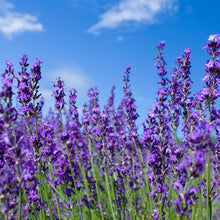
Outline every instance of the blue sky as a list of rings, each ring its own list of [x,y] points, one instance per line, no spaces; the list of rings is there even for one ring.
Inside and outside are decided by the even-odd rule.
[[[154,64],[154,58],[157,53],[156,45],[162,40],[166,41],[164,55],[167,62],[167,67],[170,72],[177,56],[181,56],[185,48],[190,48],[192,52],[192,66],[193,94],[203,87],[202,79],[204,75],[204,66],[209,57],[203,47],[210,34],[216,34],[220,32],[219,12],[220,0],[202,0],[198,1],[182,0],[40,0],[36,1],[24,0],[0,0],[0,61],[1,73],[5,68],[5,60],[11,60],[15,65],[15,72],[19,71],[19,59],[24,54],[28,54],[30,63],[34,62],[36,57],[43,61],[42,70],[41,91],[46,99],[45,110],[54,104],[51,95],[53,88],[51,84],[59,75],[65,82],[67,91],[74,86],[78,91],[78,103],[79,109],[88,100],[86,93],[91,86],[97,86],[100,93],[100,101],[102,106],[106,103],[113,83],[116,87],[116,104],[118,104],[123,94],[122,89],[122,77],[125,66],[131,65],[131,80],[133,93],[136,100],[138,111],[141,116],[139,122],[143,121],[147,114],[148,108],[155,104],[158,77]]]

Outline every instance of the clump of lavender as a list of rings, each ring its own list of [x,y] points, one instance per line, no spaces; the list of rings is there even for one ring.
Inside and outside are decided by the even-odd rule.
[[[168,195],[168,186],[165,182],[165,178],[170,174],[170,169],[172,166],[173,161],[177,161],[171,155],[171,147],[169,136],[170,138],[171,131],[169,127],[169,117],[167,116],[168,108],[166,104],[168,90],[167,87],[169,81],[165,74],[167,74],[166,63],[163,57],[162,51],[165,45],[165,41],[161,41],[157,47],[158,49],[158,54],[156,58],[155,66],[157,67],[160,78],[158,83],[162,85],[162,87],[158,89],[158,96],[156,105],[153,107],[153,111],[149,110],[148,117],[146,121],[148,128],[144,125],[144,130],[145,136],[144,140],[145,144],[149,151],[148,158],[148,164],[151,169],[148,173],[148,177],[151,184],[153,188],[150,194],[153,198],[155,203],[156,209],[154,209],[154,216],[159,216],[160,219],[163,219],[165,214],[164,209],[167,203]]]
[[[74,89],[69,91],[69,103],[68,108],[65,101],[64,83],[59,77],[53,85],[54,90],[52,95],[55,99],[55,113],[52,109],[44,119],[42,113],[43,101],[39,99],[39,81],[41,77],[41,61],[37,58],[28,71],[28,56],[24,54],[20,60],[21,71],[16,76],[12,61],[7,61],[5,72],[1,74],[2,86],[0,93],[0,174],[2,178],[0,182],[0,219],[114,219],[177,219],[181,220],[187,218],[194,220],[199,218],[218,219],[219,215],[220,170],[219,166],[220,156],[220,110],[215,106],[219,93],[220,62],[218,58],[220,51],[220,35],[210,35],[205,47],[211,57],[207,62],[205,66],[206,75],[203,79],[205,86],[192,97],[191,92],[191,52],[189,48],[185,49],[181,57],[177,57],[176,64],[169,76],[163,54],[165,42],[161,41],[157,47],[158,53],[155,64],[159,77],[156,104],[149,110],[147,118],[143,124],[143,134],[138,130],[136,124],[138,114],[131,88],[130,77],[131,66],[126,66],[123,78],[123,98],[117,109],[114,105],[114,85],[106,105],[102,109],[99,102],[99,93],[96,87],[90,88],[88,92],[89,102],[84,105],[81,120],[76,101],[78,92]],[[14,107],[13,98],[17,92],[18,106]],[[13,86],[14,80],[17,80],[16,93]]]

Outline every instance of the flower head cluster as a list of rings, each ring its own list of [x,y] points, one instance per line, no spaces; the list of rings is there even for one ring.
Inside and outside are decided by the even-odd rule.
[[[206,43],[205,47],[204,47],[208,52],[211,55],[212,59],[207,61],[205,65],[205,71],[208,73],[204,76],[203,80],[206,84],[207,85],[201,89],[200,94],[199,94],[201,98],[200,99],[205,101],[210,111],[210,107],[213,105],[215,100],[220,96],[219,92],[218,85],[220,81],[220,62],[218,58],[216,58],[220,53],[220,35],[210,35],[209,39],[207,39],[211,42]]]
[[[19,101],[22,105],[20,109],[21,112],[28,118],[37,113],[41,111],[41,106],[38,102],[36,106],[35,105],[35,100],[37,100],[41,95],[42,94],[38,94],[39,84],[38,86],[39,81],[41,78],[41,63],[42,63],[37,57],[37,61],[36,61],[32,64],[31,73],[27,73],[27,67],[29,66],[28,62],[28,58],[27,55],[23,55],[20,60],[21,72],[19,72],[19,74],[20,78],[16,77],[17,81],[18,95],[17,97]]]
[[[207,51],[213,59],[219,55],[220,53],[220,35],[218,34],[214,34],[216,35],[210,35],[208,39],[209,42],[206,43],[204,47],[205,51],[206,49]]]
[[[54,97],[56,101],[55,106],[55,108],[59,111],[61,111],[63,109],[65,104],[66,104],[64,100],[65,95],[64,90],[64,82],[59,78],[58,77],[55,84],[53,81],[52,85],[53,84],[55,90],[53,92],[52,97]]]

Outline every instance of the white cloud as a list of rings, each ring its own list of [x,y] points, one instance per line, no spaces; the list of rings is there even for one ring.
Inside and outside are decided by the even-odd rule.
[[[104,13],[100,15],[100,21],[96,24],[91,27],[88,31],[89,32],[94,34],[98,34],[102,28],[116,28],[127,22],[139,22],[137,23],[144,22],[152,23],[156,22],[156,15],[160,13],[163,13],[168,11],[172,12],[177,10],[177,8],[175,4],[176,0],[121,0],[118,4],[114,6]]]
[[[1,12],[3,9],[3,11],[8,10],[14,8],[14,5],[13,4],[8,2],[4,0],[0,0],[0,8]]]
[[[75,88],[77,91],[77,105],[79,108],[79,113],[81,114],[83,106],[83,104],[87,101],[87,97],[86,95],[87,91],[91,85],[90,86],[91,82],[87,75],[74,63],[69,63],[64,66],[69,66],[67,67],[62,68],[62,67],[57,69],[53,71],[53,70],[48,73],[48,77],[50,82],[56,82],[56,80],[59,76],[64,82],[65,98],[66,103],[70,102],[69,101],[68,99],[69,91],[70,89]],[[54,89],[52,84],[50,84],[50,85],[46,87],[44,86],[40,86],[39,91],[42,95],[45,101],[44,107],[45,111],[46,114],[50,108],[54,109],[54,105],[55,101],[54,97],[51,96],[53,92]]]
[[[55,83],[56,79],[56,78],[60,77],[64,82],[66,88],[70,89],[74,88],[78,90],[81,90],[88,89],[90,82],[90,81],[86,75],[85,75],[81,69],[80,69],[75,65],[71,65],[70,67],[66,68],[61,68],[50,73],[49,72],[49,76]]]
[[[9,38],[11,38],[15,34],[19,34],[28,31],[43,31],[43,26],[38,20],[36,17],[26,13],[21,13],[15,12],[13,11],[14,7],[15,6],[11,3],[7,2],[4,0],[0,0],[0,31]]]
[[[53,92],[52,88],[51,90],[49,89],[44,88],[40,87],[39,90],[39,94],[42,94],[42,97],[46,100],[50,100],[52,97],[51,96]]]
[[[118,42],[121,42],[125,39],[121,36],[118,36],[117,39]]]

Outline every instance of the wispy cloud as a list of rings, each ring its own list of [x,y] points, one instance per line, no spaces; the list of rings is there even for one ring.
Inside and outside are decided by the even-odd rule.
[[[65,86],[65,90],[67,91],[73,88],[77,90],[79,92],[84,92],[88,90],[92,83],[89,77],[79,65],[74,62],[70,61],[71,62],[66,62],[59,64],[58,65],[53,71],[53,69],[49,71],[47,75],[49,79],[50,82],[56,82],[56,80],[59,76],[60,78],[60,79],[64,81]],[[53,87],[51,83],[51,88],[53,91]]]
[[[88,29],[88,32],[95,34],[99,33],[101,29],[106,28],[116,28],[128,22],[135,22],[139,23],[144,22],[153,23],[157,21],[156,16],[160,13],[164,13],[168,11],[173,12],[177,11],[177,7],[175,3],[178,0],[121,0],[118,4],[110,8],[109,10],[104,13],[100,15],[100,20],[99,22]]]
[[[117,36],[117,38],[116,38],[118,42],[121,42],[125,39],[121,36]]]
[[[27,31],[43,31],[43,26],[38,20],[35,16],[25,13],[14,12],[14,5],[4,0],[0,0],[0,32],[2,32],[6,37],[11,38],[15,34],[19,34],[23,33]]]
[[[53,90],[51,89],[52,90],[40,87],[39,89],[39,93],[41,94],[44,99],[44,100],[48,101],[52,99],[52,95],[51,97]]]
[[[66,95],[65,100],[68,104],[68,98],[69,92],[67,91],[73,88],[77,89],[77,94],[78,98],[77,101],[77,105],[82,107],[79,109],[82,109],[83,104],[86,102],[87,98],[86,94],[88,89],[91,85],[91,81],[89,78],[83,71],[79,66],[74,63],[68,63],[67,67],[62,67],[58,68],[55,70],[50,71],[47,75],[49,79],[46,79],[52,82],[56,82],[56,79],[59,77],[63,80],[65,85],[64,87]],[[44,98],[45,102],[44,106],[47,112],[49,108],[54,108],[55,99],[51,96],[54,88],[53,88],[52,84],[49,86],[41,86],[39,90],[39,93],[41,93],[43,98]]]
[[[49,74],[50,78],[54,81],[59,77],[64,81],[65,86],[69,89],[74,88],[78,90],[88,89],[89,83],[90,81],[86,75],[77,67],[72,67],[74,68],[62,68],[58,70],[54,71]]]

